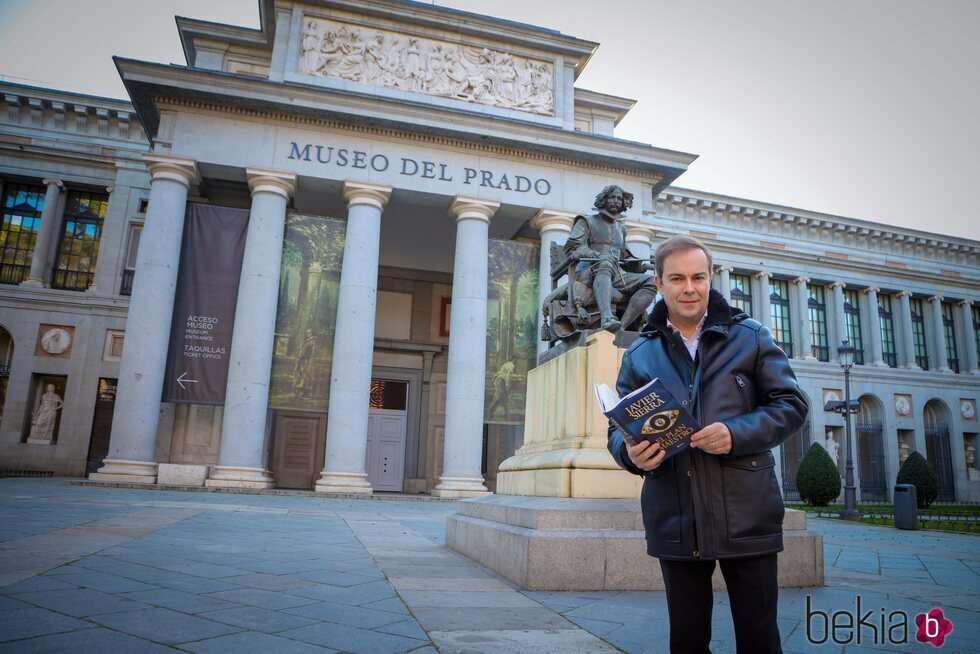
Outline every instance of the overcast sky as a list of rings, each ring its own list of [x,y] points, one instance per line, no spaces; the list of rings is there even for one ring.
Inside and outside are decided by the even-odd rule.
[[[617,131],[616,136],[700,155],[678,186],[980,240],[980,0],[438,0],[438,4],[546,27],[602,44],[577,86],[639,100]],[[0,0],[0,74],[9,81],[122,98],[127,97],[110,58],[114,54],[144,60],[184,64],[173,15],[258,27],[257,0]]]

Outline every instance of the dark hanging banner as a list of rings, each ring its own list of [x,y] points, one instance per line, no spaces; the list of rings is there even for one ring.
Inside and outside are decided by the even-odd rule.
[[[189,203],[186,212],[163,395],[163,401],[211,405],[220,405],[224,403],[238,290],[249,215],[248,210]]]

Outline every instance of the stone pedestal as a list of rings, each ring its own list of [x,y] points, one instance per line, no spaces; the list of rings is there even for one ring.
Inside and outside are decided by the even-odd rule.
[[[204,486],[208,475],[208,465],[176,464],[166,464],[162,463],[158,465],[157,474],[157,484],[162,485],[195,486],[199,487]]]
[[[587,335],[585,346],[575,348],[541,364],[528,373],[524,445],[500,466],[497,478],[497,492],[506,495],[537,496],[563,498],[639,498],[642,479],[623,470],[616,464],[606,449],[608,422],[594,398],[593,384],[604,383],[614,389],[624,349],[616,346],[614,335],[600,331]]]
[[[496,495],[457,502],[457,513],[447,520],[446,545],[476,561],[526,590],[541,591],[663,591],[664,585],[658,562],[647,555],[639,502],[635,500],[563,499]],[[806,530],[806,514],[799,511],[787,510],[783,525],[785,550],[779,555],[778,583],[780,587],[822,586],[824,582],[823,547],[821,535]],[[717,590],[725,588],[720,568],[716,568],[712,585]]]

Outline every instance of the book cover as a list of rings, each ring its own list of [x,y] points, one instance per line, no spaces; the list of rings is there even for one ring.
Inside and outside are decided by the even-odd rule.
[[[644,440],[660,443],[661,450],[666,452],[665,460],[688,447],[693,434],[700,430],[701,426],[676,398],[671,394],[662,382],[655,378],[645,385],[622,398],[605,384],[595,384],[596,396],[602,411],[623,433],[629,445]]]

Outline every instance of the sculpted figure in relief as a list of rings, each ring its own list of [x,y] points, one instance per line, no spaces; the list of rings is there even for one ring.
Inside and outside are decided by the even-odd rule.
[[[306,21],[300,44],[299,70],[305,73],[502,107],[552,115],[554,103],[552,65],[516,57],[510,53],[458,44],[441,43],[414,37],[401,38],[381,31],[366,39],[361,29],[328,23],[313,19]]]

